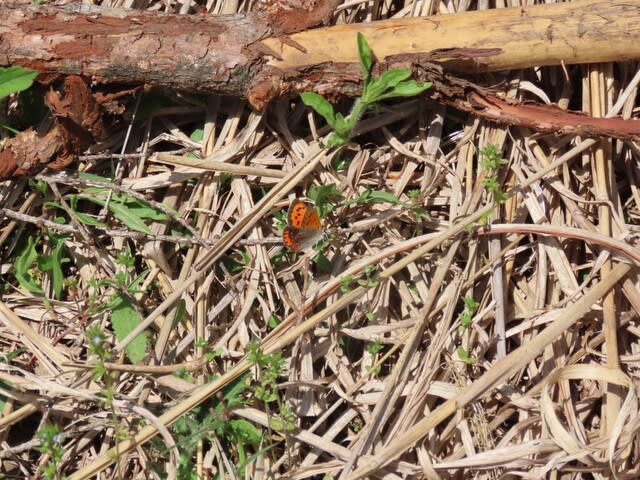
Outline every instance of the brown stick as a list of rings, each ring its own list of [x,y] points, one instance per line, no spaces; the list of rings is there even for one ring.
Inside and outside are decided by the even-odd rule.
[[[271,8],[248,14],[216,17],[155,14],[106,10],[92,10],[86,13],[49,7],[19,4],[0,7],[0,65],[21,65],[44,71],[91,76],[103,82],[147,83],[179,89],[247,97],[258,107],[281,93],[296,93],[319,81],[315,89],[335,94],[354,94],[361,76],[335,75],[320,79],[316,67],[329,64],[353,64],[358,62],[355,44],[356,32],[363,32],[380,60],[388,57],[429,60],[445,67],[446,71],[463,73],[509,69],[543,65],[616,61],[640,58],[640,32],[635,26],[640,16],[640,0],[580,0],[567,3],[469,12],[457,14],[334,26],[301,32],[287,37],[282,36],[328,19],[336,4],[336,0],[323,2],[314,10],[281,10],[272,2]]]
[[[313,0],[297,1],[298,7],[284,9],[283,2],[262,2],[262,9],[245,15],[211,16],[187,15],[163,15],[149,12],[116,10],[82,6],[78,7],[60,8],[17,2],[0,6],[0,65],[19,65],[40,71],[88,76],[105,83],[146,83],[178,89],[241,96],[245,95],[253,78],[260,73],[268,47],[257,43],[261,39],[271,36],[282,38],[283,34],[298,31],[326,21],[333,12],[339,0],[325,0],[315,6]]]

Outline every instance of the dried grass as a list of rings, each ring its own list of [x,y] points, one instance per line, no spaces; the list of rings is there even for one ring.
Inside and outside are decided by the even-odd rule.
[[[639,472],[637,376],[640,299],[637,274],[638,146],[631,142],[560,137],[494,125],[418,100],[389,104],[360,122],[357,149],[346,150],[347,170],[336,170],[317,142],[327,132],[299,102],[278,102],[265,113],[252,112],[243,102],[211,96],[203,108],[167,109],[115,136],[108,152],[85,156],[79,170],[118,178],[109,188],[154,202],[170,219],[151,224],[152,236],[129,230],[107,214],[104,229],[84,226],[67,202],[68,196],[99,184],[71,173],[38,176],[50,187],[47,199],[64,203],[70,221],[61,226],[40,192],[21,179],[0,185],[2,276],[6,281],[0,308],[0,354],[18,353],[0,365],[0,393],[5,399],[0,417],[0,470],[9,478],[32,477],[49,458],[38,451],[37,429],[45,423],[57,424],[65,434],[62,470],[73,479],[89,478],[107,468],[109,478],[176,478],[177,457],[187,440],[169,426],[205,402],[216,401],[243,373],[256,371],[245,358],[250,342],[260,341],[265,353],[281,352],[287,366],[277,388],[282,402],[295,411],[295,429],[283,433],[273,426],[281,405],[257,401],[225,410],[226,420],[246,419],[262,431],[262,444],[247,447],[249,455],[259,452],[243,473],[237,470],[238,448],[216,431],[200,442],[193,458],[197,475],[306,478],[323,474],[352,479],[364,477],[489,478],[638,478]],[[637,82],[633,63],[533,69],[506,74],[503,95],[516,99],[542,99],[600,116],[635,114]],[[324,274],[309,256],[282,256],[276,214],[314,185],[335,184],[346,200],[354,200],[367,189],[393,193],[405,204],[373,203],[342,205],[325,220],[332,239],[324,252],[332,270]],[[113,408],[100,401],[101,384],[91,380],[95,358],[88,358],[85,331],[94,324],[111,333],[109,312],[95,309],[115,292],[113,286],[95,281],[113,279],[128,268],[133,275],[148,273],[134,297],[143,320],[141,327],[119,343],[110,335],[109,347],[118,354],[106,367],[115,373]],[[34,272],[49,298],[26,293],[14,278],[16,257],[28,237],[47,229],[66,235],[67,283],[61,300],[53,300],[52,280],[46,272]],[[464,10],[470,2],[348,2],[338,8],[337,23]],[[496,144],[508,162],[498,177],[508,198],[497,210],[484,185],[479,150]],[[131,366],[122,349],[141,330],[151,343],[144,361]],[[230,13],[248,6],[225,1],[208,4],[210,11]],[[463,329],[464,298],[473,298],[479,306]],[[407,207],[414,188],[426,217]],[[222,354],[208,362],[198,337]],[[127,268],[117,258],[129,248],[136,262]],[[242,269],[229,271],[230,260],[241,261],[243,249],[248,260]],[[147,441],[159,433],[166,452]],[[171,374],[180,370],[191,373],[191,382]],[[86,204],[82,213],[97,215],[101,210]],[[189,136],[204,125],[202,142]],[[355,280],[376,279],[363,287]],[[194,150],[201,159],[184,155]],[[40,247],[52,248],[43,237]]]

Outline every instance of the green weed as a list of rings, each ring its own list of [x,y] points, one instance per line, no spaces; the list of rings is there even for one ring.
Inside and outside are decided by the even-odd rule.
[[[49,424],[44,426],[36,433],[40,441],[40,445],[37,449],[41,452],[49,456],[48,462],[41,467],[42,475],[45,480],[59,480],[66,478],[61,473],[61,468],[62,458],[64,454],[64,449],[62,445],[64,440],[64,436],[60,431],[57,425],[53,424]]]
[[[305,92],[301,94],[301,99],[306,105],[311,107],[326,120],[328,124],[332,127],[333,131],[326,144],[327,149],[340,147],[348,143],[353,133],[355,126],[366,110],[371,108],[381,101],[393,98],[416,96],[432,86],[431,82],[419,83],[414,80],[408,80],[411,76],[411,71],[407,69],[390,69],[378,77],[373,77],[371,73],[374,61],[373,53],[363,35],[358,32],[357,37],[358,53],[364,79],[362,96],[356,99],[349,114],[345,117],[339,112],[335,112],[333,105],[317,93],[311,92]]]

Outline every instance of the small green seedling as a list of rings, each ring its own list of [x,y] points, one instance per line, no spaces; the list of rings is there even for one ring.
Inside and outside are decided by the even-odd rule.
[[[311,107],[319,114],[324,117],[328,124],[334,129],[326,144],[327,148],[341,147],[348,142],[358,121],[366,110],[382,100],[400,97],[411,97],[419,94],[432,86],[431,82],[420,83],[414,80],[408,80],[412,72],[408,69],[392,69],[385,72],[380,76],[374,78],[371,73],[374,60],[373,54],[364,36],[358,32],[357,37],[358,53],[363,72],[364,80],[362,96],[356,99],[349,115],[345,117],[339,112],[335,112],[333,105],[317,93],[311,92],[305,92],[301,94],[301,99],[306,105]]]
[[[48,462],[40,467],[42,474],[42,478],[49,480],[57,480],[65,478],[60,472],[65,450],[63,446],[64,436],[55,424],[46,424],[36,433],[40,441],[40,446],[36,448],[41,452],[49,456]]]
[[[507,198],[498,179],[497,173],[501,166],[508,163],[508,161],[502,158],[499,148],[495,145],[489,145],[481,151],[482,158],[481,163],[482,167],[490,173],[483,179],[483,184],[488,191],[493,195],[496,204],[501,204],[505,202]]]

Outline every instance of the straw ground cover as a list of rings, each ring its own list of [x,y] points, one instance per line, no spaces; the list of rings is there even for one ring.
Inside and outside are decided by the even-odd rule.
[[[0,304],[0,472],[8,478],[89,478],[104,470],[108,478],[314,477],[543,478],[636,478],[638,466],[636,377],[639,295],[637,278],[638,148],[635,142],[548,134],[493,124],[416,96],[383,101],[363,114],[342,151],[323,150],[331,129],[299,99],[276,101],[262,113],[233,98],[150,91],[131,101],[111,137],[83,156],[77,169],[3,182],[0,192],[2,300]],[[481,78],[506,98],[547,101],[597,117],[636,114],[637,64],[624,64],[533,68]],[[346,2],[337,8],[333,22],[354,23],[403,16],[455,13],[470,2]],[[291,200],[308,197],[323,216],[326,236],[313,252],[292,253],[282,247],[280,237]],[[211,12],[229,12],[249,6],[222,1],[209,5]],[[15,120],[20,104],[14,97],[7,103],[8,121]],[[348,117],[354,99],[343,99],[333,108]]]

